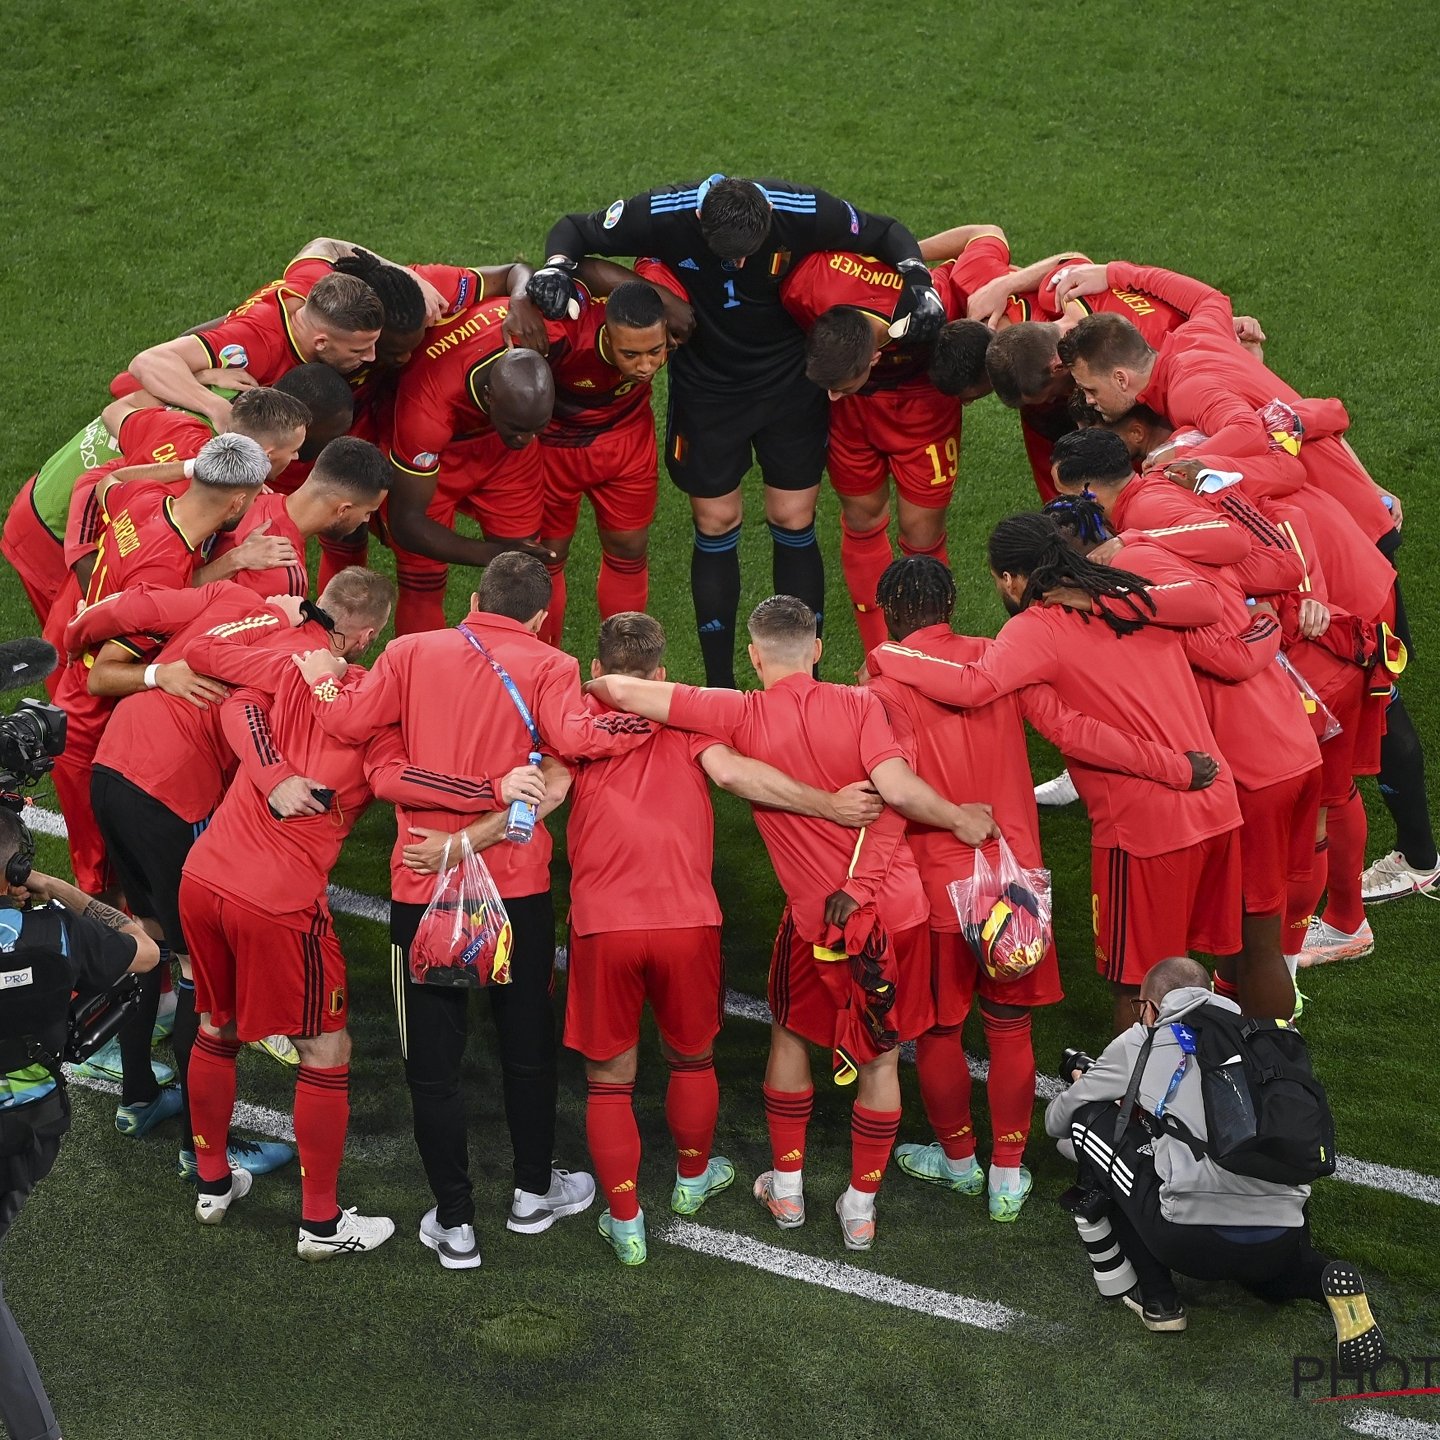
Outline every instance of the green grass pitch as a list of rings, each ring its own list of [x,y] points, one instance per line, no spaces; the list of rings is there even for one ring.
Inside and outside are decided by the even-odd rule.
[[[0,269],[0,484],[6,497],[104,402],[106,380],[140,348],[234,304],[316,233],[354,238],[398,259],[491,263],[538,255],[553,216],[715,170],[808,180],[905,219],[919,235],[970,220],[1003,224],[1021,261],[1065,247],[1168,265],[1221,285],[1269,331],[1268,359],[1307,393],[1344,397],[1361,456],[1407,504],[1402,571],[1421,650],[1404,684],[1431,756],[1440,756],[1433,414],[1436,301],[1427,232],[1436,212],[1435,11],[1388,0],[1282,9],[1251,0],[955,6],[587,5],[561,0],[479,7],[358,0],[341,7],[13,1],[0,66],[4,264]],[[508,1162],[492,1047],[477,1005],[469,1075],[484,1268],[443,1274],[413,1237],[428,1196],[415,1155],[389,1011],[386,937],[376,924],[346,920],[358,1041],[343,1201],[397,1217],[396,1241],[357,1263],[308,1268],[293,1257],[298,1176],[269,1177],[218,1232],[199,1232],[172,1167],[177,1135],[130,1143],[113,1132],[106,1099],[77,1090],[75,1132],[3,1251],[6,1291],[35,1348],[68,1437],[162,1440],[197,1435],[408,1437],[473,1434],[928,1436],[1093,1434],[1340,1435],[1357,1408],[1291,1399],[1291,1356],[1328,1353],[1328,1317],[1307,1307],[1269,1308],[1228,1287],[1185,1285],[1193,1320],[1184,1337],[1154,1336],[1095,1296],[1069,1223],[1052,1201],[1069,1180],[1047,1143],[1032,1142],[1036,1194],[1015,1226],[990,1225],[977,1202],[927,1192],[891,1170],[872,1254],[845,1258],[827,1204],[845,1182],[848,1097],[820,1090],[812,1145],[810,1226],[782,1237],[743,1192],[767,1156],[759,1098],[765,1030],[736,1018],[718,1042],[723,1108],[717,1147],[737,1162],[742,1182],[697,1217],[704,1226],[948,1293],[1005,1303],[1025,1317],[998,1333],[824,1289],[654,1240],[646,1267],[623,1272],[595,1237],[593,1214],[532,1240],[503,1232]],[[1434,1052],[1435,912],[1415,898],[1375,913],[1375,957],[1308,977],[1306,1024],[1348,1156],[1440,1174]],[[1435,1206],[1331,1181],[1312,1203],[1318,1243],[1358,1263],[1395,1351],[1431,1355],[1440,1339]],[[983,538],[994,519],[1035,500],[1013,419],[990,399],[968,410],[950,540],[963,625],[990,634],[1002,618],[983,566]],[[1042,1070],[1065,1043],[1101,1044],[1109,1002],[1088,960],[1087,824],[1073,809],[1045,819],[1069,998],[1035,1023]],[[778,894],[748,815],[720,802],[717,855],[730,985],[760,995]],[[688,599],[689,512],[662,477],[651,586],[677,679],[699,674]],[[651,1044],[638,1088],[645,1202],[658,1222],[669,1188],[660,1063]],[[838,568],[836,505],[821,505],[829,572],[828,676],[847,679],[860,659]],[[373,810],[348,848],[336,879],[382,895],[392,818]],[[596,546],[584,527],[572,561],[569,644],[589,663]],[[563,1060],[561,1163],[584,1164],[581,1066]],[[290,1083],[271,1062],[245,1054],[242,1095],[287,1110]],[[743,553],[746,607],[770,590],[764,526],[750,525]],[[33,630],[18,581],[0,577],[0,633]],[[902,1140],[927,1138],[910,1068]],[[1383,1402],[1392,1413],[1440,1422],[1433,1398]],[[1372,855],[1389,847],[1390,822],[1371,789]],[[1054,754],[1036,742],[1036,774],[1052,774]]]

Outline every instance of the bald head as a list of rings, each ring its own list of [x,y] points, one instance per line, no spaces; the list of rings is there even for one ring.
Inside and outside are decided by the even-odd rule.
[[[1178,989],[1191,988],[1210,989],[1210,973],[1194,959],[1183,956],[1163,959],[1147,972],[1141,987],[1141,998],[1152,1001],[1158,1008],[1169,993]]]
[[[491,366],[488,393],[490,419],[506,445],[513,449],[525,448],[549,422],[554,408],[554,382],[549,366],[540,355],[531,350],[513,349],[499,357]]]

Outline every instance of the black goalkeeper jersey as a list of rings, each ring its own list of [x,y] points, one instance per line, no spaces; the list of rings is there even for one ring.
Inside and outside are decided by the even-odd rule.
[[[720,259],[709,250],[700,227],[698,210],[708,185],[725,177],[716,175],[698,184],[661,186],[591,213],[566,215],[555,224],[546,240],[546,257],[562,255],[578,260],[587,254],[658,259],[672,269],[684,285],[696,314],[696,332],[669,362],[673,387],[755,393],[791,379],[803,369],[804,335],[780,304],[780,282],[797,261],[816,251],[840,249],[872,256],[893,263],[920,255],[912,232],[892,217],[870,214],[829,193],[772,179],[756,180],[772,207],[771,231],[759,250],[741,263]]]

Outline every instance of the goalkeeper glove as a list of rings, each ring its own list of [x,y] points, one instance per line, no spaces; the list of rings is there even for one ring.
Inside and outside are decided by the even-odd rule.
[[[574,278],[576,261],[561,255],[551,257],[546,266],[534,273],[526,285],[526,295],[548,320],[558,320],[567,315],[571,319],[578,318],[580,311],[579,297]]]
[[[896,265],[904,284],[904,289],[888,332],[892,338],[905,340],[913,344],[922,344],[934,339],[945,322],[945,310],[938,294],[934,288],[931,273],[923,260],[912,256]]]

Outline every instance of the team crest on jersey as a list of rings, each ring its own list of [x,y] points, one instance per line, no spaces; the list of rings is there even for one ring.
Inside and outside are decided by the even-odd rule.
[[[222,368],[245,368],[248,363],[248,354],[244,347],[238,344],[228,344],[219,351],[219,358]]]
[[[731,259],[724,259],[722,262],[722,270],[732,273],[737,271],[741,268],[742,262]]]
[[[607,208],[603,220],[603,228],[608,230],[616,227],[622,217],[624,209],[624,200],[617,199]]]

